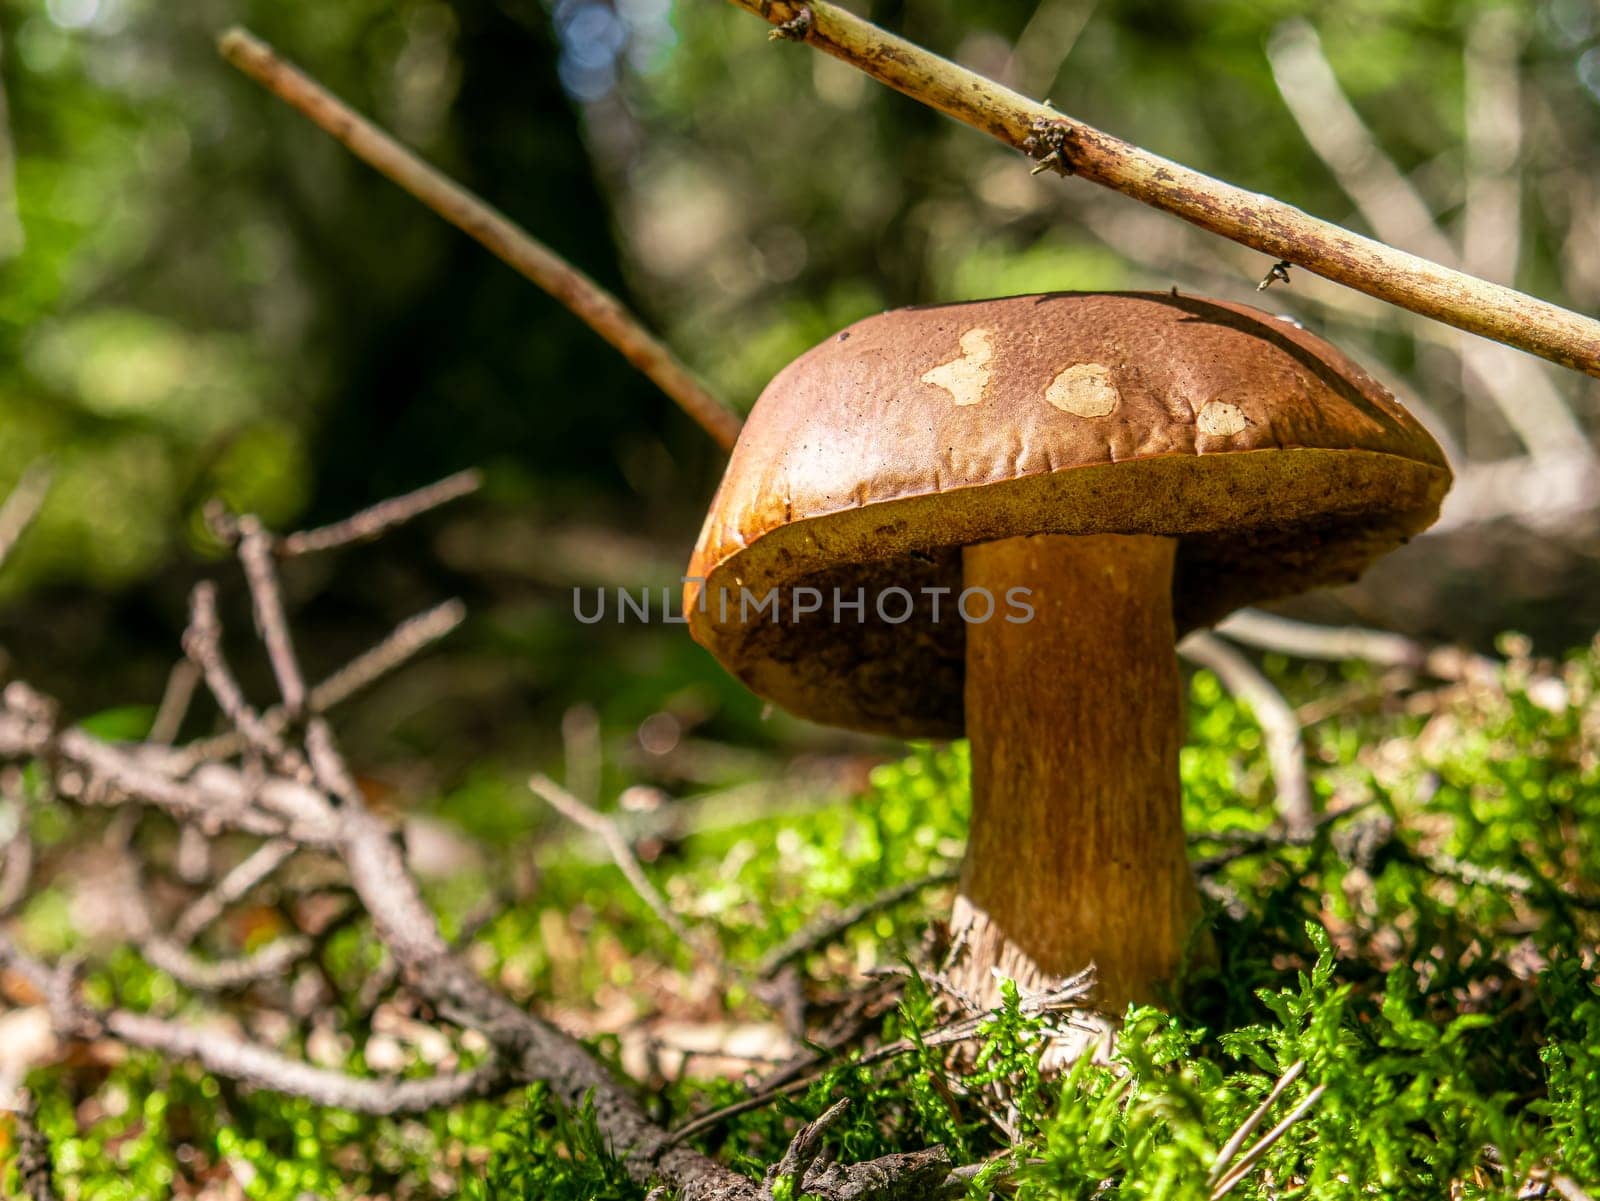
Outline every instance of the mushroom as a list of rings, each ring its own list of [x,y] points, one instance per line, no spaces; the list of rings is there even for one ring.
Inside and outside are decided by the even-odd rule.
[[[1292,321],[1239,305],[1165,293],[1031,296],[893,311],[855,324],[791,363],[758,399],[712,504],[688,572],[684,608],[692,635],[749,688],[803,718],[897,737],[969,737],[973,768],[969,843],[952,919],[959,985],[992,999],[995,972],[1036,987],[1094,963],[1099,1007],[1115,1015],[1131,1001],[1153,1001],[1182,965],[1202,910],[1186,855],[1177,764],[1184,726],[1175,640],[1241,606],[1355,578],[1368,564],[1432,523],[1451,477],[1439,447],[1391,394],[1339,351]]]

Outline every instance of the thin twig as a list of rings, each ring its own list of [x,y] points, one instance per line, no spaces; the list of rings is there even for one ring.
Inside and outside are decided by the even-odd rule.
[[[196,664],[187,657],[176,661],[172,667],[147,739],[150,743],[164,745],[172,743],[178,736],[201,677]]]
[[[910,899],[928,888],[953,882],[960,874],[959,867],[949,867],[885,890],[836,914],[807,925],[765,956],[756,969],[757,978],[770,979],[787,964],[826,945],[865,919]]]
[[[864,974],[870,977],[895,977],[905,979],[917,978],[924,985],[953,1002],[962,1012],[972,1015],[988,1011],[969,991],[954,983],[943,971],[923,969],[917,970],[902,964],[885,964],[866,968]]]
[[[730,451],[737,437],[741,419],[719,401],[665,345],[648,333],[619,300],[496,210],[424,162],[244,30],[234,28],[220,37],[219,49],[225,59],[331,135],[355,155],[485,247],[568,308],[654,382],[724,449]]]
[[[234,992],[272,979],[282,979],[289,970],[307,956],[313,948],[312,940],[302,935],[290,935],[275,940],[257,950],[235,958],[212,960],[201,959],[174,940],[154,935],[140,941],[140,950],[149,963],[195,992],[208,993]]]
[[[258,785],[245,780],[242,773],[219,764],[209,764],[188,779],[176,778],[159,764],[148,761],[135,750],[110,744],[75,726],[56,732],[44,723],[0,706],[0,759],[50,759],[62,768],[53,781],[57,794],[85,805],[119,806],[129,802],[158,809],[180,822],[197,822],[207,829],[228,829],[254,836],[292,838],[308,848],[328,848],[334,841],[333,814],[320,795],[293,780],[275,776]]]
[[[458,600],[449,600],[402,622],[378,644],[350,661],[310,690],[308,702],[310,712],[321,715],[395,670],[455,630],[466,618],[465,606]]]
[[[1216,631],[1229,639],[1260,649],[1300,658],[1334,661],[1360,661],[1383,667],[1396,667],[1450,681],[1493,683],[1499,679],[1500,667],[1494,660],[1453,647],[1428,645],[1392,632],[1356,627],[1334,627],[1302,622],[1253,609],[1239,610],[1219,624]]]
[[[1284,1135],[1294,1125],[1310,1111],[1325,1092],[1327,1087],[1326,1083],[1315,1086],[1298,1105],[1279,1123],[1270,1130],[1242,1156],[1235,1168],[1217,1184],[1211,1195],[1211,1201],[1217,1201],[1226,1196],[1247,1177],[1256,1164]]]
[[[1268,678],[1235,648],[1206,631],[1192,633],[1179,644],[1180,654],[1214,673],[1229,692],[1249,706],[1262,730],[1273,779],[1277,810],[1291,841],[1308,841],[1316,828],[1316,817],[1306,765],[1302,731],[1295,713]]]
[[[76,1036],[101,1031],[128,1045],[195,1061],[210,1072],[244,1083],[306,1098],[318,1104],[377,1115],[423,1114],[471,1098],[494,1095],[508,1084],[504,1066],[495,1062],[458,1074],[419,1079],[383,1079],[359,1078],[306,1064],[192,1018],[177,1021],[117,1009],[99,1010],[64,989],[68,978],[17,947],[4,932],[0,930],[0,965],[12,966],[28,979],[46,984],[56,1009],[68,1009],[61,1033]]]
[[[495,1063],[460,1073],[417,1079],[359,1078],[293,1060],[251,1042],[204,1028],[191,1019],[182,1023],[123,1011],[113,1011],[102,1018],[107,1033],[126,1044],[197,1062],[208,1071],[241,1082],[305,1098],[322,1105],[376,1115],[424,1114],[470,1099],[490,1096],[504,1089],[507,1082],[503,1066]]]
[[[252,599],[256,625],[277,682],[286,717],[291,721],[297,720],[305,713],[306,687],[294,648],[283,600],[274,554],[274,540],[258,519],[247,515],[238,519],[238,552]]]
[[[694,935],[667,903],[645,873],[626,837],[614,822],[590,807],[540,772],[529,779],[529,788],[565,818],[601,840],[615,864],[640,898],[681,943],[698,958],[707,953]],[[720,973],[728,969],[719,951],[714,952],[714,964]]]
[[[16,1107],[11,1111],[15,1142],[12,1167],[21,1196],[30,1201],[57,1201],[58,1195],[54,1186],[52,1158],[48,1141],[37,1123],[37,1103],[30,1090],[20,1090]]]
[[[1301,18],[1280,24],[1267,43],[1267,54],[1281,95],[1315,153],[1327,165],[1375,234],[1391,244],[1413,246],[1422,254],[1443,265],[1473,270],[1492,278],[1508,278],[1512,271],[1483,270],[1494,265],[1467,261],[1436,224],[1429,207],[1386,153],[1348,100],[1323,52],[1313,25]],[[1537,456],[1575,451],[1588,453],[1588,440],[1551,381],[1532,363],[1488,344],[1463,339],[1459,345],[1463,365],[1483,382],[1495,404],[1526,447]],[[1511,111],[1497,110],[1493,119],[1497,128],[1514,119],[1514,104]],[[1514,213],[1508,223],[1497,223],[1497,232],[1516,229]],[[1474,143],[1469,129],[1468,149]]]
[[[274,762],[287,764],[296,757],[278,733],[267,726],[245,697],[229,666],[222,650],[222,626],[217,610],[215,585],[209,581],[201,581],[192,589],[190,601],[190,620],[183,636],[183,647],[188,657],[200,671],[225,718],[245,743]]]
[[[1231,1162],[1280,1096],[1303,1072],[1305,1065],[1304,1060],[1297,1060],[1280,1076],[1267,1095],[1254,1111],[1248,1116],[1217,1154],[1208,1176],[1207,1183],[1214,1187],[1224,1174]]]
[[[349,517],[328,525],[286,535],[277,542],[276,552],[283,557],[293,557],[341,548],[375,539],[396,526],[407,523],[431,511],[476,491],[482,484],[481,472],[469,469],[449,476],[406,494],[384,500]]]
[[[1139,148],[1027,98],[882,29],[827,0],[805,0],[813,18],[803,40],[900,91],[1042,161],[1052,156],[1062,170],[1116,191],[1271,256],[1422,315],[1519,348],[1590,375],[1600,375],[1600,322],[1509,288],[1481,280],[1318,219],[1282,201],[1230,185]],[[802,6],[794,0],[730,0],[739,7],[777,26],[793,19]]]
[[[194,900],[179,916],[172,928],[173,939],[181,946],[187,946],[223,914],[229,906],[240,900],[293,856],[297,849],[294,842],[286,839],[275,839],[264,843],[225,875],[206,893]]]
[[[147,743],[157,746],[168,746],[178,737],[201,679],[201,673],[192,660],[186,657],[177,660],[170,669],[161,700],[147,737]],[[179,877],[189,883],[198,883],[209,877],[212,848],[205,832],[195,825],[186,825],[181,829],[175,856],[175,868]]]
[[[277,939],[248,954],[212,960],[195,955],[185,944],[160,932],[151,913],[142,862],[130,847],[126,862],[126,920],[130,934],[146,961],[197,993],[237,992],[268,980],[281,979],[313,950],[313,940],[299,933]]]
[[[327,720],[319,716],[311,719],[306,728],[305,743],[310,764],[319,786],[347,807],[359,808],[364,806],[364,799]]]
[[[1190,841],[1197,842],[1224,840],[1230,843],[1226,850],[1192,861],[1192,869],[1197,876],[1207,876],[1236,861],[1249,855],[1303,844],[1303,840],[1291,840],[1280,827],[1257,832],[1225,833],[1216,835],[1203,833],[1192,836]],[[1313,826],[1313,834],[1346,817],[1363,810],[1376,803],[1376,797],[1368,797],[1334,809],[1327,810],[1317,816]]]
[[[306,707],[311,715],[322,715],[400,667],[457,628],[465,618],[465,607],[457,600],[451,600],[403,621],[381,641],[345,664],[309,690]],[[191,763],[226,759],[246,748],[248,741],[234,729],[186,745],[182,754]],[[261,714],[261,722],[268,731],[281,735],[289,726],[287,715],[282,706],[274,706]]]
[[[44,502],[51,484],[51,474],[48,468],[36,465],[27,469],[0,506],[0,565],[4,564],[20,538],[33,522]]]
[[[948,1046],[971,1040],[981,1034],[983,1025],[999,1010],[988,1010],[980,1014],[956,1019],[915,1039],[901,1038],[865,1053],[850,1062],[853,1067],[869,1067],[921,1049]],[[803,1091],[821,1077],[822,1072],[813,1072],[758,1092],[739,1101],[696,1116],[671,1130],[670,1141],[677,1144],[732,1117],[760,1108],[779,1098]],[[1018,1010],[1025,1016],[1040,1016],[1079,1008],[1094,986],[1094,975],[1092,967],[1073,976],[1050,989],[1021,999]]]

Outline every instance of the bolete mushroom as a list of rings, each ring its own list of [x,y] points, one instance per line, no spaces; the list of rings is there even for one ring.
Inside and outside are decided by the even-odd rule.
[[[1154,997],[1180,966],[1200,911],[1181,822],[1178,756],[1184,730],[1175,639],[1242,606],[1345,580],[1434,521],[1451,476],[1438,445],[1389,393],[1341,352],[1292,322],[1247,307],[1171,294],[1049,294],[894,311],[859,322],[798,358],[762,394],[736,447],[692,558],[684,605],[692,635],[754,691],[806,719],[895,736],[970,738],[973,800],[969,843],[952,923],[965,948],[958,983],[993,997],[993,969],[1032,986],[1096,964],[1099,1006],[1110,1012]]]

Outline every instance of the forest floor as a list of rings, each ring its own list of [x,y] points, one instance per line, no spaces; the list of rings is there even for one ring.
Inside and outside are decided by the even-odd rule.
[[[413,864],[428,858],[429,899],[483,976],[552,1019],[641,1086],[652,1117],[707,1151],[759,1177],[800,1128],[845,1100],[820,1133],[827,1152],[854,1161],[940,1144],[968,1173],[967,1195],[1042,1198],[1580,1198],[1600,1186],[1600,1006],[1595,949],[1600,917],[1600,656],[1584,651],[1559,664],[1533,662],[1513,637],[1494,677],[1454,683],[1268,658],[1267,670],[1300,717],[1319,819],[1310,842],[1291,846],[1279,835],[1262,729],[1206,670],[1190,678],[1190,739],[1181,759],[1187,822],[1220,948],[1220,967],[1194,970],[1174,1006],[1130,1010],[1113,1060],[1042,1078],[1038,1056],[1067,1009],[1019,997],[995,1014],[967,1015],[941,989],[935,950],[968,810],[964,745],[918,747],[898,762],[801,764],[782,781],[740,782],[676,798],[639,785],[602,799],[596,763],[569,762],[567,788],[595,799],[643,864],[647,890],[630,885],[599,839],[554,817],[536,798],[477,783],[408,816]],[[643,1198],[584,1112],[562,1112],[541,1086],[412,1118],[364,1117],[238,1086],[158,1055],[89,1041],[62,1046],[32,1026],[26,990],[11,980],[0,1016],[0,1072],[33,1053],[30,1083],[60,1196],[95,1201],[169,1196],[272,1199],[461,1196],[569,1201]],[[473,1047],[438,1036],[417,999],[363,987],[384,969],[368,924],[326,916],[337,895],[313,864],[218,927],[213,951],[247,951],[294,925],[323,931],[315,969],[252,986],[283,994],[281,1028],[268,1030],[241,1004],[236,1020],[254,1036],[354,1073],[424,1073],[470,1060]],[[118,940],[105,889],[108,834],[48,802],[33,820],[47,881],[19,914],[21,940],[43,955]],[[194,1002],[182,987],[126,948],[86,971],[86,996],[180,1018]],[[0,1159],[15,1136],[0,1119]]]

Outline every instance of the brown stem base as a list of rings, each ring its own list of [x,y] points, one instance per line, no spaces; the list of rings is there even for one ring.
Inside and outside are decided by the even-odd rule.
[[[1010,588],[1029,588],[1033,619],[1017,624],[1000,617],[967,626],[966,723],[972,751],[973,810],[969,845],[952,927],[960,949],[951,979],[981,1000],[998,995],[994,969],[1030,988],[1096,965],[1096,1005],[1118,1014],[1130,1001],[1153,1002],[1181,965],[1200,911],[1182,825],[1177,761],[1183,727],[1171,600],[1175,541],[1154,536],[1017,537],[965,549],[965,587],[987,589],[1002,603]]]

